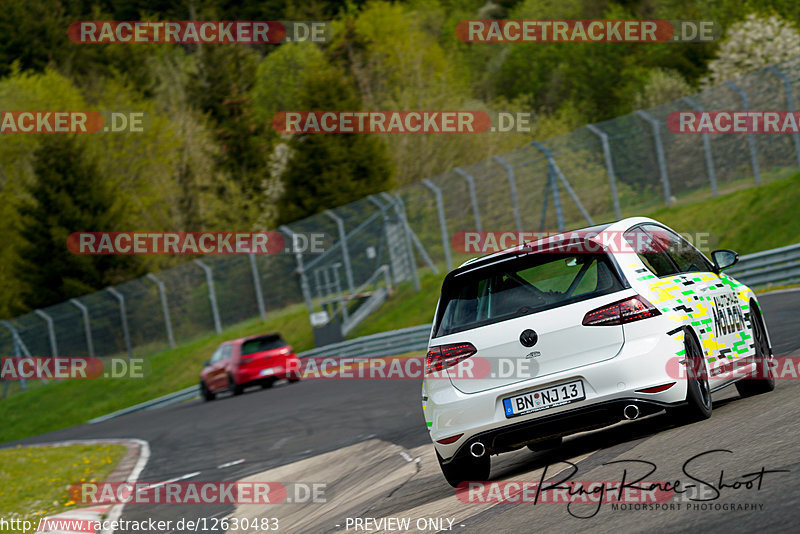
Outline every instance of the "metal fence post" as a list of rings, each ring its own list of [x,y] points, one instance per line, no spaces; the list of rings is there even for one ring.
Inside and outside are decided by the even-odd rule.
[[[415,291],[418,292],[421,288],[412,241],[412,237],[415,237],[408,224],[402,199],[393,197],[386,192],[384,197],[394,208],[399,218],[403,229],[409,263],[409,267]],[[422,250],[423,256],[425,253],[424,248]]]
[[[751,131],[746,134],[749,147],[752,167],[756,184],[761,185],[760,171],[754,134]],[[740,97],[744,111],[749,111],[749,100],[746,92],[730,81],[725,82],[725,84]]]
[[[295,252],[295,257],[297,265],[296,271],[300,278],[300,285],[302,294],[309,314],[313,312],[313,306],[309,287],[306,272],[303,265],[302,252]],[[278,228],[293,241],[290,249],[294,249],[294,237],[295,233],[291,228],[286,225],[282,225]]]
[[[553,177],[553,190],[557,217],[560,217],[560,231],[563,231],[563,213],[557,184],[559,181],[570,196],[582,215],[590,225],[594,224],[592,219],[575,192],[563,174],[556,162],[552,153],[547,147],[536,141],[532,141],[531,144],[544,153],[548,160],[548,165]]]
[[[20,358],[24,354],[30,359],[31,355],[22,341],[16,328],[7,320],[0,320],[0,323],[11,332],[15,357]],[[27,380],[24,378],[20,378],[20,386],[23,391],[27,391]],[[3,397],[5,397],[8,388],[6,386]]]
[[[176,347],[167,300],[165,287],[163,282],[152,273],[148,273],[146,277],[155,283],[159,291],[166,332],[169,344],[172,348]]]
[[[559,231],[564,231],[565,227],[562,207],[558,185],[559,180],[575,203],[581,213],[590,224],[593,224],[592,220],[572,188],[569,184],[558,166],[552,153],[547,147],[536,141],[532,141],[531,144],[545,155],[548,165],[548,174],[550,183],[552,190],[558,226]]]
[[[795,111],[792,87],[790,78],[784,73],[772,65],[766,67],[765,69],[781,80],[783,84],[786,98],[787,111]],[[798,168],[800,168],[800,134],[796,132],[791,134],[792,136],[796,154]]]
[[[546,220],[547,214],[547,207],[549,200],[551,186],[555,185],[553,174],[548,166],[547,178],[545,184],[540,221],[539,230],[542,233],[545,229]],[[553,197],[561,199],[557,190]],[[563,217],[561,223],[563,226]]]
[[[56,358],[58,357],[58,351],[53,319],[51,316],[41,310],[37,309],[33,312],[45,321],[47,326],[48,334],[50,345],[51,357]]]
[[[477,197],[475,189],[474,177],[467,173],[461,169],[456,167],[454,172],[465,178],[467,182],[476,229],[479,233],[483,231]]]
[[[125,299],[123,295],[113,287],[109,287],[105,289],[118,301],[119,305],[121,322],[123,333],[124,341],[129,360],[132,358],[132,349],[130,336],[127,317]]]
[[[707,171],[712,191],[712,194],[715,198],[718,194],[717,185],[713,160],[710,142],[710,137],[707,132],[703,132],[701,136],[703,144]],[[681,100],[691,106],[694,110],[703,112],[704,110],[699,104],[689,97],[684,97]]]
[[[423,179],[422,183],[434,193],[437,208],[440,230],[446,265],[448,270],[452,270],[453,267],[451,255],[449,235],[447,229],[442,196],[441,191],[430,179]]]
[[[325,214],[335,221],[337,226],[341,244],[346,278],[350,294],[354,294],[354,285],[352,269],[350,261],[350,257],[347,242],[347,236],[343,219],[330,210],[325,210]]]
[[[81,311],[83,317],[85,338],[89,357],[94,357],[95,355],[91,330],[90,319],[88,309],[85,305],[76,299],[74,298],[68,301]]]
[[[255,254],[249,254],[248,256],[250,264],[257,304],[262,321],[266,321],[266,312],[262,289],[259,276]]]
[[[512,203],[513,214],[517,232],[522,232],[522,224],[519,210],[516,184],[514,171],[512,167],[503,159],[499,156],[494,156],[492,160],[496,161],[506,169]]]
[[[199,259],[196,259],[192,261],[199,266],[204,271],[208,287],[209,294],[209,298],[215,330],[217,334],[222,334],[222,329],[221,322],[216,298],[214,286],[213,273],[210,267]]]
[[[596,125],[588,124],[587,129],[598,137],[601,142],[606,168],[615,216],[618,220],[622,218],[616,183],[616,179],[610,146],[607,134],[601,130]]]
[[[665,203],[669,206],[672,205],[672,198],[671,189],[661,137],[660,132],[660,126],[658,120],[641,110],[637,110],[636,114],[651,125],[659,170],[660,177],[662,184],[665,199]]]
[[[394,206],[402,221],[405,230],[406,236],[409,240],[410,255],[412,261],[415,278],[418,280],[416,263],[414,258],[413,247],[415,247],[422,258],[434,274],[438,274],[438,269],[430,257],[408,221],[404,202],[401,197],[397,194],[392,195],[386,192],[380,194]]]
[[[370,195],[366,198],[379,209],[380,214],[384,227],[384,233],[387,233],[388,218],[386,212],[387,207],[374,195]],[[412,263],[411,256],[408,256],[409,249],[408,244],[407,233],[404,231],[403,243],[405,243],[406,255],[409,259],[409,264]],[[387,253],[391,264],[392,255],[391,248],[388,242],[388,236],[387,239]],[[380,251],[377,256],[379,263],[381,256]],[[397,275],[395,272],[395,279],[397,279]],[[413,268],[409,265],[409,270]]]

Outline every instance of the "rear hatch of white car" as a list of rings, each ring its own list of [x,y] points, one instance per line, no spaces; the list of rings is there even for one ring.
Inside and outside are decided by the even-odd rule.
[[[471,344],[477,350],[474,355],[447,369],[452,384],[463,393],[474,393],[591,364],[612,358],[621,350],[624,341],[622,325],[584,326],[582,322],[587,313],[633,294],[619,274],[611,257],[602,253],[515,252],[466,265],[449,274],[443,285],[431,347],[455,344]],[[464,372],[464,366],[472,370]]]

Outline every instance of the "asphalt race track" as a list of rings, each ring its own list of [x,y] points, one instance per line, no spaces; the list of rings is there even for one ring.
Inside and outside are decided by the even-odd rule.
[[[191,401],[158,410],[140,412],[93,425],[83,425],[23,440],[20,444],[94,438],[137,438],[149,441],[152,456],[139,479],[145,482],[159,482],[189,475],[196,481],[232,481],[272,470],[280,474],[327,472],[333,477],[327,505],[307,504],[305,509],[240,510],[251,515],[282,515],[279,532],[344,532],[346,517],[411,517],[446,517],[454,520],[453,532],[557,532],[582,529],[598,532],[741,532],[798,531],[800,510],[800,380],[781,380],[773,393],[740,400],[734,387],[715,393],[712,419],[680,427],[672,427],[660,414],[572,437],[555,451],[535,453],[524,450],[493,458],[492,480],[537,480],[546,465],[553,474],[568,467],[561,461],[570,459],[580,470],[573,478],[588,481],[620,479],[622,464],[606,464],[615,460],[643,460],[657,464],[657,472],[647,480],[686,480],[681,466],[695,455],[720,448],[732,451],[707,455],[694,471],[705,481],[732,481],[763,468],[790,472],[765,474],[760,488],[724,489],[708,510],[683,509],[623,511],[604,504],[593,517],[576,519],[575,515],[588,515],[590,509],[550,503],[475,504],[459,502],[436,466],[420,407],[420,383],[415,380],[309,380],[294,384],[280,384],[269,390],[253,389],[238,397],[221,396],[214,402]],[[776,356],[800,355],[800,290],[769,294],[760,298]],[[241,511],[229,506],[169,505],[127,505],[122,515],[123,519],[188,519],[220,517]],[[764,505],[757,511],[714,510],[713,505],[726,503]]]

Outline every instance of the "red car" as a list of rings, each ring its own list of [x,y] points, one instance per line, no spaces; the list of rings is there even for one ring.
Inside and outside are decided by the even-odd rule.
[[[264,388],[270,388],[278,379],[287,379],[292,383],[300,380],[300,361],[290,345],[285,342],[279,334],[268,334],[227,341],[219,346],[205,365],[200,377],[200,385],[203,398],[207,401],[213,400],[218,392],[230,391],[235,395],[241,394],[246,386],[260,385]]]

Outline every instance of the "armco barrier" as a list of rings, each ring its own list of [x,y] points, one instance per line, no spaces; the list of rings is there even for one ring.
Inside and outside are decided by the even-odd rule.
[[[800,243],[796,244],[746,255],[741,256],[738,263],[726,271],[739,281],[750,286],[757,287],[767,285],[782,285],[800,282]]]
[[[413,351],[426,349],[432,325],[427,324],[365,336],[317,348],[297,354],[302,358],[312,357],[321,358],[364,357],[381,357]]]
[[[689,110],[792,110],[800,92],[800,56],[687,97],[542,139],[482,161],[462,164],[450,171],[352,202],[278,228],[292,244],[322,234],[325,253],[298,246],[295,254],[203,256],[201,263],[192,261],[158,272],[8,320],[6,327],[0,324],[0,354],[81,355],[111,356],[158,350],[303,302],[311,314],[328,302],[351,302],[356,289],[372,279],[383,265],[390,266],[393,287],[410,279],[418,288],[417,266],[435,272],[455,262],[451,240],[454,232],[482,229],[490,230],[547,231],[579,228],[588,224],[651,212],[660,207],[723,194],[796,174],[800,160],[800,139],[791,133],[766,135],[699,135],[674,132],[668,122],[673,113]],[[752,279],[758,284],[786,280],[783,266],[763,273]]]
[[[426,349],[429,335],[432,325],[428,324],[375,334],[317,348],[297,354],[301,358],[311,357],[324,358],[361,357],[375,358]],[[198,397],[200,393],[200,387],[196,385],[92,419],[88,424],[95,424],[134,412],[168,406],[180,402]]]
[[[124,415],[135,412],[160,407],[165,407],[180,402],[194,398],[200,395],[200,389],[198,385],[194,385],[184,389],[147,401],[92,419],[87,423],[92,424],[98,423]]]

